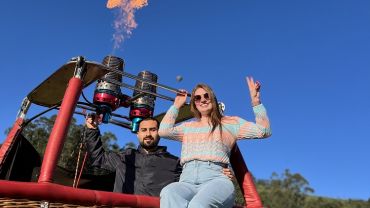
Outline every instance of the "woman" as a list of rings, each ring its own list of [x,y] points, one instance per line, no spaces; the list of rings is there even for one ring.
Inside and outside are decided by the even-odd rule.
[[[223,116],[220,112],[218,108],[217,100],[211,88],[204,84],[198,84],[192,91],[190,104],[192,112],[196,120],[183,123],[178,126],[174,126],[180,107],[184,105],[186,101],[186,91],[182,91],[176,97],[174,103],[167,112],[160,125],[159,134],[162,137],[182,142],[181,162],[183,166],[183,171],[179,181],[168,185],[161,191],[160,198],[160,203],[161,207],[171,208],[192,207],[196,208],[203,207],[232,207],[234,202],[234,187],[232,182],[222,173],[222,169],[229,164],[230,151],[238,139],[266,138],[271,135],[269,120],[265,109],[260,100],[260,85],[258,81],[255,83],[252,77],[246,77],[250,93],[252,104],[256,119],[256,123],[249,122],[236,116]]]

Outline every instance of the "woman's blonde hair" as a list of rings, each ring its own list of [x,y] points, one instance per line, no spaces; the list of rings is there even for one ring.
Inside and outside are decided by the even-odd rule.
[[[212,104],[212,109],[209,116],[212,128],[211,134],[212,134],[219,125],[221,136],[222,134],[222,125],[221,121],[223,116],[220,112],[216,96],[210,86],[202,83],[196,85],[192,91],[190,105],[190,109],[193,114],[195,118],[199,119],[201,118],[201,114],[196,107],[194,99],[194,95],[196,90],[200,88],[201,88],[207,92],[208,92],[210,100]]]

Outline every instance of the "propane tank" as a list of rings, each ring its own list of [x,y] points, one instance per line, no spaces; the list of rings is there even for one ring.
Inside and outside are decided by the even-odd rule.
[[[132,123],[131,130],[132,132],[136,133],[138,130],[138,123],[142,120],[146,118],[154,116],[153,115],[156,97],[153,95],[148,94],[144,94],[144,95],[135,100],[131,103],[130,112],[130,119]],[[156,86],[143,82],[137,80],[135,86],[135,88],[148,91],[155,93],[156,93]],[[158,78],[157,75],[149,71],[143,71],[138,74],[138,77],[144,80],[148,80],[156,83]],[[140,94],[140,91],[134,89],[133,96],[134,97],[139,94]]]

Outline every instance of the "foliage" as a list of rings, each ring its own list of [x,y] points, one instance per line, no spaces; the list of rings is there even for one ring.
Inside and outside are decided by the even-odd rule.
[[[128,142],[128,144],[127,142],[123,148],[123,150],[130,148],[132,149],[136,149],[137,148],[135,143],[133,142]]]
[[[233,182],[235,189],[235,204],[238,205],[245,205],[245,200],[239,185],[236,180],[233,180]]]
[[[319,207],[332,208],[370,208],[370,203],[369,201],[357,200],[348,199],[348,200],[335,199],[320,197],[316,197],[312,196],[307,198],[304,208],[315,208]]]
[[[120,151],[120,147],[119,146],[116,142],[117,142],[117,137],[111,132],[104,132],[101,137],[101,138],[103,145],[104,149],[109,150],[116,152],[118,152]]]
[[[45,151],[48,139],[53,127],[57,115],[54,115],[49,118],[47,117],[41,117],[32,122],[29,123],[21,133],[28,139],[42,157]],[[84,126],[76,123],[76,119],[72,118],[67,135],[65,141],[58,163],[58,165],[67,169],[71,170],[75,169],[79,151],[80,146],[80,142],[81,132]],[[102,136],[102,140],[104,147],[108,150],[119,151],[120,147],[116,142],[117,140],[116,136],[110,132],[105,132]],[[9,132],[10,128],[6,131]]]
[[[370,208],[370,201],[356,200],[346,200],[327,198],[312,196],[314,189],[309,186],[309,182],[301,175],[297,173],[292,174],[288,169],[280,176],[274,172],[269,180],[257,180],[256,185],[260,196],[262,200],[265,207],[272,208]]]
[[[288,170],[284,170],[286,171],[280,176],[274,172],[269,180],[267,181],[260,180],[257,182],[257,186],[260,187],[260,194],[265,206],[272,207],[281,207],[288,208],[303,207],[307,194],[313,193],[315,191],[309,186],[308,182],[304,177],[297,173],[293,174]]]

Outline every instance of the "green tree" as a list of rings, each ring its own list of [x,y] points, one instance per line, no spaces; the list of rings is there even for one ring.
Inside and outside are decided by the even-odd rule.
[[[23,129],[22,133],[30,142],[42,157],[45,151],[49,136],[52,130],[56,117],[56,115],[54,115],[50,117],[41,117],[31,122]],[[67,135],[65,141],[58,163],[58,165],[62,167],[70,170],[74,170],[76,166],[79,151],[80,143],[81,132],[83,128],[83,124],[77,124],[76,119],[72,118]],[[102,140],[104,147],[108,150],[119,151],[120,147],[116,142],[117,140],[116,136],[110,132],[105,132],[102,136]],[[10,127],[6,132],[7,134],[10,130]]]
[[[280,176],[274,172],[269,180],[257,180],[257,187],[259,191],[261,199],[262,199],[264,206],[274,208],[303,208],[307,194],[313,193],[314,191],[309,185],[308,181],[304,177],[298,173],[292,174],[287,168],[284,173]]]
[[[280,176],[274,172],[269,180],[257,180],[257,188],[261,198],[265,207],[272,208],[370,208],[370,201],[347,199],[349,200],[337,199],[323,197],[313,196],[312,194],[314,191],[309,185],[308,181],[304,177],[298,173],[292,174],[289,170],[285,170],[285,172]]]
[[[136,149],[137,147],[135,143],[133,142],[127,142],[123,148],[123,150],[130,148],[132,149]]]
[[[342,202],[338,200],[333,200],[327,199],[320,197],[307,197],[305,203],[304,208],[316,208],[320,207],[331,208],[344,208]]]
[[[117,138],[116,135],[111,132],[104,132],[101,137],[101,138],[103,145],[104,149],[109,150],[116,152],[118,152],[120,151],[120,147],[119,146],[116,142],[117,142]]]
[[[243,194],[239,185],[237,181],[235,179],[233,182],[235,189],[235,204],[240,206],[244,206],[245,204],[245,200]]]

